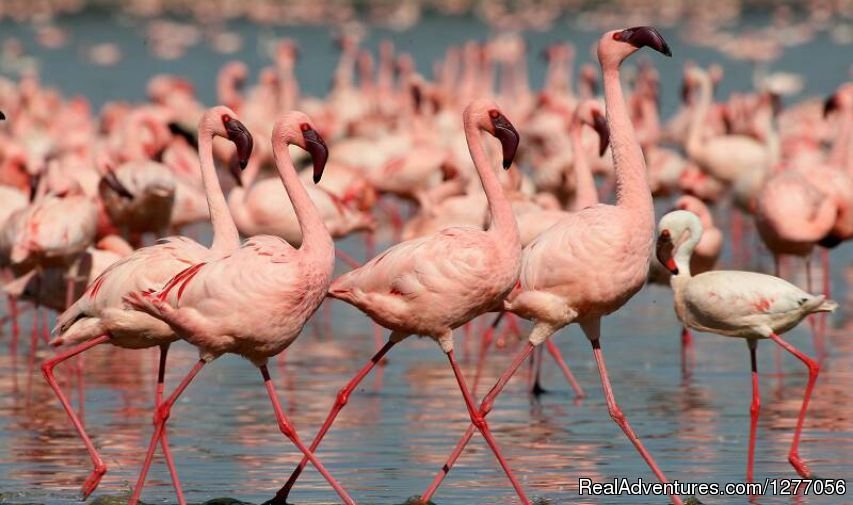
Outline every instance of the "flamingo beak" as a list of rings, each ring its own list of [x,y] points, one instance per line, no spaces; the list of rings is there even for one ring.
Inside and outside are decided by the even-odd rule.
[[[6,118],[5,114],[1,111],[0,112],[0,120],[5,120]]]
[[[656,256],[659,262],[664,266],[674,275],[678,275],[679,270],[674,260],[673,252],[674,250],[674,244],[669,230],[663,230],[659,236],[656,245]]]
[[[599,136],[599,156],[603,156],[609,146],[610,138],[610,133],[608,124],[604,115],[603,115],[598,111],[594,110],[592,113],[593,119],[593,127]]]
[[[305,143],[305,150],[311,155],[313,166],[313,179],[315,183],[319,183],[322,177],[329,154],[328,147],[323,139],[316,130],[308,126],[306,130],[304,126],[302,132]]]
[[[681,85],[680,92],[682,104],[689,104],[690,98],[691,93],[690,86],[686,79],[683,79]]]
[[[826,117],[832,112],[840,108],[839,101],[837,95],[833,94],[826,99],[824,103],[823,112],[823,116]]]
[[[503,159],[502,164],[504,169],[509,169],[513,162],[520,142],[520,136],[515,128],[504,115],[493,109],[489,114],[494,131],[494,136],[501,142]]]
[[[614,39],[626,42],[638,48],[649,47],[669,57],[673,56],[667,43],[658,30],[653,27],[647,26],[640,26],[623,30],[615,34]]]
[[[233,118],[225,123],[225,127],[228,138],[235,144],[238,163],[241,169],[245,169],[252,152],[253,146],[253,137],[247,128],[239,121]]]
[[[121,197],[129,200],[133,200],[134,196],[118,179],[115,174],[112,170],[107,170],[106,174],[104,175],[102,179],[104,183]]]

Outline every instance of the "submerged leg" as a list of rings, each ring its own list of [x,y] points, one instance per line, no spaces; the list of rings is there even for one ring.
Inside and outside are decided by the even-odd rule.
[[[577,399],[581,399],[586,396],[584,391],[580,384],[579,384],[563,358],[561,353],[555,343],[550,339],[548,339],[545,344],[548,351],[555,360],[572,388]]]

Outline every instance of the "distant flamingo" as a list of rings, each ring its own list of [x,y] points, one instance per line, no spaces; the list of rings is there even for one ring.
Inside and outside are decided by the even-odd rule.
[[[86,447],[95,468],[83,484],[82,493],[85,498],[95,490],[106,471],[106,466],[65,395],[58,386],[53,372],[55,367],[66,360],[102,343],[109,342],[120,347],[135,349],[160,346],[160,359],[155,404],[159,405],[162,395],[166,358],[169,346],[177,337],[167,325],[143,313],[124,309],[123,297],[129,292],[160,287],[176,274],[199,262],[227,254],[239,246],[239,235],[229,213],[216,173],[212,157],[212,145],[214,136],[225,137],[235,143],[241,164],[246,164],[252,148],[252,137],[230,109],[219,105],[205,112],[199,125],[199,155],[204,183],[208,198],[214,236],[210,249],[184,237],[172,238],[153,246],[142,248],[110,267],[90,285],[82,297],[58,317],[55,338],[51,345],[80,344],[44,362],[41,367],[45,377],[59,399]],[[166,439],[163,438],[164,451],[180,503],[184,502]]]
[[[645,45],[670,57],[670,49],[658,31],[650,26],[606,32],[598,42],[598,56],[603,73],[605,97],[617,185],[617,205],[597,205],[572,214],[539,236],[524,250],[519,288],[513,291],[504,303],[505,309],[535,322],[527,343],[482,402],[478,412],[480,417],[487,415],[495,399],[515,372],[536,347],[560,329],[574,322],[578,322],[592,345],[610,415],[620,427],[661,482],[668,481],[629,424],[614,398],[600,345],[600,322],[602,317],[619,309],[645,284],[654,242],[654,210],[646,176],[646,166],[629,117],[620,82],[620,68],[622,61]],[[467,431],[434,481],[421,497],[425,502],[430,499],[472,436],[474,429],[470,425]],[[678,496],[671,496],[672,503],[678,505],[682,503]]]
[[[819,364],[778,336],[791,329],[809,314],[833,311],[837,305],[823,296],[812,295],[777,277],[745,271],[714,271],[692,276],[690,268],[691,255],[702,237],[702,224],[698,217],[687,211],[675,211],[663,216],[658,227],[657,257],[672,273],[671,283],[673,287],[676,313],[683,324],[696,330],[747,339],[751,358],[753,392],[746,480],[752,482],[755,440],[760,404],[756,355],[758,340],[769,338],[803,362],[808,368],[809,376],[789,455],[789,461],[801,477],[810,479],[814,477],[799,455],[799,443],[808,405],[820,368]]]
[[[488,231],[477,228],[447,228],[435,234],[401,243],[387,250],[361,267],[342,276],[332,284],[328,295],[358,307],[377,323],[392,330],[389,340],[339,393],[330,413],[310,448],[315,451],[353,390],[392,347],[411,335],[427,336],[435,340],[447,355],[472,420],[485,438],[524,504],[530,503],[501,454],[487,423],[478,414],[453,352],[453,330],[483,313],[494,309],[517,282],[521,248],[510,205],[487,158],[481,136],[482,130],[501,140],[504,167],[509,169],[520,141],[516,130],[493,102],[486,100],[475,100],[464,111],[464,130],[474,163],[487,197],[492,221]],[[304,459],[272,501],[283,505],[306,463]]]
[[[284,116],[275,123],[272,135],[273,150],[280,177],[298,217],[302,235],[301,246],[297,250],[279,237],[267,235],[251,237],[241,247],[224,257],[196,264],[178,274],[159,291],[134,291],[126,297],[128,303],[168,324],[180,337],[199,348],[200,359],[167,400],[158,406],[155,416],[155,428],[137,484],[128,504],[135,505],[138,501],[159,439],[165,436],[165,426],[175,401],[206,364],[226,353],[240,354],[259,367],[281,431],[314,465],[347,505],[356,503],[303,444],[282,410],[267,368],[267,360],[283,351],[296,339],[307,321],[324,299],[334,268],[334,245],[314,204],[297,176],[288,149],[288,145],[294,144],[309,152],[313,158],[315,182],[320,180],[328,155],[326,145],[307,116],[297,111]]]

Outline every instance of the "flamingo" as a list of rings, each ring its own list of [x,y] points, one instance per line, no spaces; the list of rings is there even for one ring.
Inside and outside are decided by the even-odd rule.
[[[54,376],[54,369],[57,365],[98,345],[107,342],[120,347],[135,349],[159,346],[161,350],[155,403],[159,405],[162,394],[166,359],[169,345],[177,338],[167,325],[141,312],[124,310],[123,296],[134,290],[145,290],[160,286],[176,274],[197,263],[227,254],[239,245],[239,235],[230,215],[216,174],[212,156],[212,143],[215,136],[227,138],[235,144],[240,163],[245,166],[252,149],[252,137],[230,109],[221,105],[207,110],[199,124],[199,157],[205,188],[208,196],[214,241],[209,249],[187,238],[179,237],[168,239],[156,245],[140,249],[108,268],[88,286],[83,296],[58,317],[53,346],[71,345],[75,346],[42,363],[42,373],[58,398],[86,447],[95,468],[81,487],[84,498],[90,495],[97,487],[107,468],[65,395],[59,387]],[[180,504],[184,502],[166,438],[163,438],[164,451]]]
[[[388,341],[338,394],[331,411],[309,450],[315,451],[354,389],[393,346],[412,335],[427,336],[436,341],[447,356],[471,418],[485,438],[523,503],[529,502],[501,453],[486,422],[479,417],[453,352],[453,330],[483,313],[494,309],[517,281],[521,248],[512,211],[486,155],[480,132],[485,131],[499,139],[502,146],[504,168],[510,168],[520,139],[515,129],[494,102],[480,98],[471,103],[463,113],[465,134],[474,163],[487,197],[492,221],[487,232],[477,227],[448,228],[428,236],[399,243],[360,267],[334,280],[328,295],[356,306],[377,323],[392,331]],[[272,502],[283,505],[306,463],[304,458]]]
[[[788,459],[801,478],[812,479],[813,474],[799,455],[799,443],[807,409],[820,368],[819,364],[779,336],[794,327],[809,314],[834,311],[838,304],[820,295],[812,295],[778,277],[745,271],[712,271],[693,276],[691,272],[691,257],[702,236],[702,223],[695,214],[685,211],[673,211],[662,218],[658,226],[657,258],[672,273],[671,284],[673,289],[676,315],[683,324],[699,331],[715,333],[725,336],[745,338],[749,347],[752,372],[752,402],[750,410],[751,419],[746,477],[750,483],[753,479],[754,449],[760,402],[756,356],[757,344],[760,339],[770,339],[807,365],[809,376]]]
[[[281,179],[298,217],[302,236],[301,245],[297,250],[278,236],[262,235],[252,237],[236,250],[224,257],[195,264],[174,277],[159,291],[135,291],[125,296],[130,305],[168,324],[179,336],[199,349],[199,360],[167,400],[158,406],[155,416],[155,428],[137,484],[129,504],[134,505],[138,502],[158,440],[165,436],[165,426],[175,401],[206,364],[226,353],[240,354],[259,368],[281,431],[316,467],[346,504],[355,504],[352,499],[301,441],[280,406],[267,366],[268,359],[284,351],[297,337],[305,324],[321,303],[331,282],[335,257],[332,239],[310,197],[296,174],[287,146],[293,143],[312,155],[314,167],[314,181],[319,183],[328,155],[327,147],[307,115],[293,111],[279,119],[275,124],[272,135],[273,152]]]
[[[690,260],[690,270],[695,274],[703,273],[713,269],[722,251],[723,241],[722,231],[714,225],[713,217],[706,204],[699,199],[691,195],[683,195],[676,200],[674,209],[687,211],[693,213],[699,218],[704,230],[701,239],[697,242]],[[682,374],[686,379],[689,375],[688,362],[692,348],[692,334],[686,326],[681,331],[681,344]],[[651,282],[669,285],[671,276],[664,266],[657,262],[652,262],[649,277]]]
[[[654,241],[654,210],[641,149],[629,117],[620,82],[620,64],[640,48],[647,46],[670,57],[670,48],[659,32],[651,27],[641,26],[604,33],[598,44],[598,58],[602,69],[608,122],[616,176],[617,205],[596,205],[570,215],[546,231],[524,249],[519,287],[512,292],[504,302],[504,309],[535,322],[527,343],[482,402],[478,412],[480,417],[487,415],[495,399],[518,368],[536,347],[560,329],[574,322],[578,322],[592,345],[610,415],[623,431],[661,482],[668,480],[629,424],[614,398],[600,344],[600,322],[602,317],[619,309],[645,284]],[[421,497],[424,502],[430,499],[473,435],[474,427],[470,426],[431,485]],[[670,498],[675,505],[681,505],[681,498],[674,495]]]

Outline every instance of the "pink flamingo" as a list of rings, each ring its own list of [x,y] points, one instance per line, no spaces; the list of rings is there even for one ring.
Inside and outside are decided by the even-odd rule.
[[[778,336],[794,327],[804,318],[812,313],[833,311],[838,305],[822,296],[812,295],[777,277],[745,271],[713,271],[691,276],[691,256],[702,236],[702,223],[695,214],[684,211],[674,211],[664,216],[658,225],[657,258],[672,272],[671,283],[674,292],[675,310],[679,319],[684,325],[700,331],[747,339],[751,357],[753,395],[750,412],[751,418],[746,480],[752,482],[756,430],[760,406],[756,352],[758,340],[769,338],[803,362],[808,368],[809,376],[789,455],[789,461],[801,477],[811,479],[813,475],[799,455],[799,443],[808,405],[819,371],[819,364]]]
[[[611,418],[617,423],[661,482],[668,481],[629,424],[614,398],[600,345],[600,322],[602,317],[619,309],[645,284],[654,242],[654,211],[641,149],[635,135],[622,92],[619,69],[623,60],[645,45],[670,57],[670,48],[658,31],[650,26],[606,32],[598,42],[598,57],[603,73],[605,97],[617,185],[617,205],[597,205],[570,215],[535,239],[523,252],[520,286],[510,294],[504,304],[506,310],[535,321],[529,340],[481,403],[478,418],[487,415],[495,399],[515,372],[536,347],[560,329],[574,322],[578,322],[591,343]],[[467,431],[434,481],[421,497],[424,502],[430,499],[473,435],[473,427],[469,426]],[[678,496],[671,496],[672,503],[678,505],[682,503]]]
[[[503,152],[503,167],[510,168],[519,140],[516,130],[492,101],[476,99],[464,111],[464,128],[471,155],[488,199],[492,221],[488,231],[473,227],[448,228],[432,235],[400,243],[382,253],[363,266],[340,277],[331,286],[328,295],[356,306],[377,323],[393,331],[388,341],[337,395],[336,401],[310,449],[315,451],[353,390],[392,347],[411,335],[427,336],[435,340],[447,355],[471,418],[485,438],[524,504],[530,503],[502,455],[487,424],[478,414],[453,353],[453,330],[483,313],[494,309],[517,282],[521,249],[516,225],[510,205],[487,158],[480,132],[485,131],[501,140]],[[306,463],[304,458],[272,502],[283,504]]]
[[[264,235],[252,237],[230,255],[211,261],[197,263],[178,274],[159,291],[135,291],[126,296],[128,303],[168,324],[179,336],[199,349],[200,359],[167,400],[158,406],[155,416],[155,428],[137,484],[129,504],[134,505],[138,502],[158,441],[165,436],[165,426],[175,401],[206,364],[226,353],[234,353],[243,356],[259,367],[281,431],[316,467],[347,505],[356,503],[303,444],[281,408],[267,366],[267,360],[285,350],[297,337],[307,321],[324,299],[333,274],[335,254],[332,239],[296,172],[287,147],[293,143],[310,153],[313,159],[315,183],[320,180],[328,155],[326,145],[307,116],[299,112],[291,112],[275,122],[272,136],[273,152],[280,176],[299,219],[302,237],[301,246],[297,250],[279,237]]]
[[[230,109],[219,106],[208,110],[199,124],[199,154],[203,179],[207,194],[214,233],[213,242],[209,249],[189,239],[181,237],[173,238],[153,246],[142,248],[110,267],[90,284],[83,296],[59,316],[52,345],[79,344],[42,363],[42,370],[46,380],[57,396],[86,447],[95,468],[83,484],[82,493],[85,498],[95,490],[106,471],[106,466],[66,397],[59,387],[54,376],[54,368],[59,364],[95,346],[107,342],[120,347],[135,349],[160,346],[160,360],[155,402],[159,405],[162,395],[166,358],[169,346],[177,338],[167,325],[143,313],[125,310],[122,298],[129,292],[159,287],[177,273],[198,262],[224,255],[239,246],[239,235],[229,213],[216,173],[212,156],[213,136],[225,137],[235,143],[241,164],[246,164],[252,148],[252,137]],[[166,439],[163,439],[164,451],[180,503],[184,502]]]

